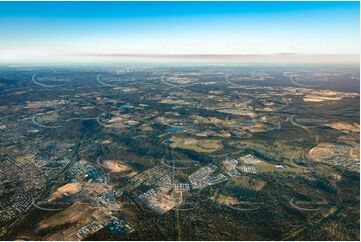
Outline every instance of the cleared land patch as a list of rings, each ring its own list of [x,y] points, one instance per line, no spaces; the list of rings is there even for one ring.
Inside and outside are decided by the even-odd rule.
[[[211,153],[221,149],[223,146],[220,140],[208,139],[202,139],[188,138],[174,137],[171,139],[175,142],[170,146],[173,148],[177,148],[193,150],[193,151],[205,153]]]

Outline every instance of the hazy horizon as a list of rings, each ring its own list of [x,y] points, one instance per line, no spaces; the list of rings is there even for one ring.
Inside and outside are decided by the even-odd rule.
[[[305,62],[318,63],[359,63],[359,2],[0,2],[0,63],[95,62],[123,61],[124,57],[136,62],[169,61],[189,61],[217,63],[292,62],[301,63]]]

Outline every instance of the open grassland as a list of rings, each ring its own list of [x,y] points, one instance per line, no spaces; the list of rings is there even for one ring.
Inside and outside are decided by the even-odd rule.
[[[176,148],[187,149],[202,153],[211,153],[220,150],[223,146],[220,140],[208,139],[199,139],[191,138],[173,137],[174,142],[171,146],[172,148]]]

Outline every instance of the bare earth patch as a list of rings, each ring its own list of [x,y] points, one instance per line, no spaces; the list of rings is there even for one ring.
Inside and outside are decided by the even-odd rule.
[[[329,97],[319,96],[315,96],[309,95],[311,96],[306,96],[302,99],[306,102],[317,102],[334,101],[338,101],[342,99],[341,97]]]
[[[308,156],[313,160],[317,161],[321,161],[325,159],[327,159],[333,156],[331,149],[335,146],[334,144],[326,143],[320,143],[309,151]]]
[[[107,160],[105,161],[104,162],[104,166],[112,171],[112,172],[117,173],[123,172],[131,169],[128,166],[121,164],[118,162],[111,160]]]
[[[360,128],[359,124],[355,123],[340,122],[337,122],[329,124],[327,126],[332,128],[335,129],[344,131],[359,132],[359,128]]]
[[[62,197],[65,196],[72,195],[78,193],[81,189],[82,185],[80,183],[76,182],[77,183],[69,183],[62,186],[57,189],[51,196],[48,200],[50,202],[57,199]]]
[[[72,205],[64,210],[48,218],[41,221],[38,225],[38,230],[41,230],[65,224],[70,224],[76,222],[86,223],[90,221],[91,220],[91,216],[86,216],[91,214],[94,210],[94,207],[89,204],[78,202],[77,202]]]

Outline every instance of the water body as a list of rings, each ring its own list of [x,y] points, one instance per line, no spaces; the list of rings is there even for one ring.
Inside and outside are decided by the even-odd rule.
[[[176,133],[176,132],[184,130],[184,128],[183,127],[175,126],[171,126],[168,128],[168,132]]]
[[[128,105],[123,105],[119,108],[126,109],[130,109],[132,108]]]
[[[252,120],[246,120],[242,122],[244,123],[243,124],[249,125],[254,124],[254,121]]]

